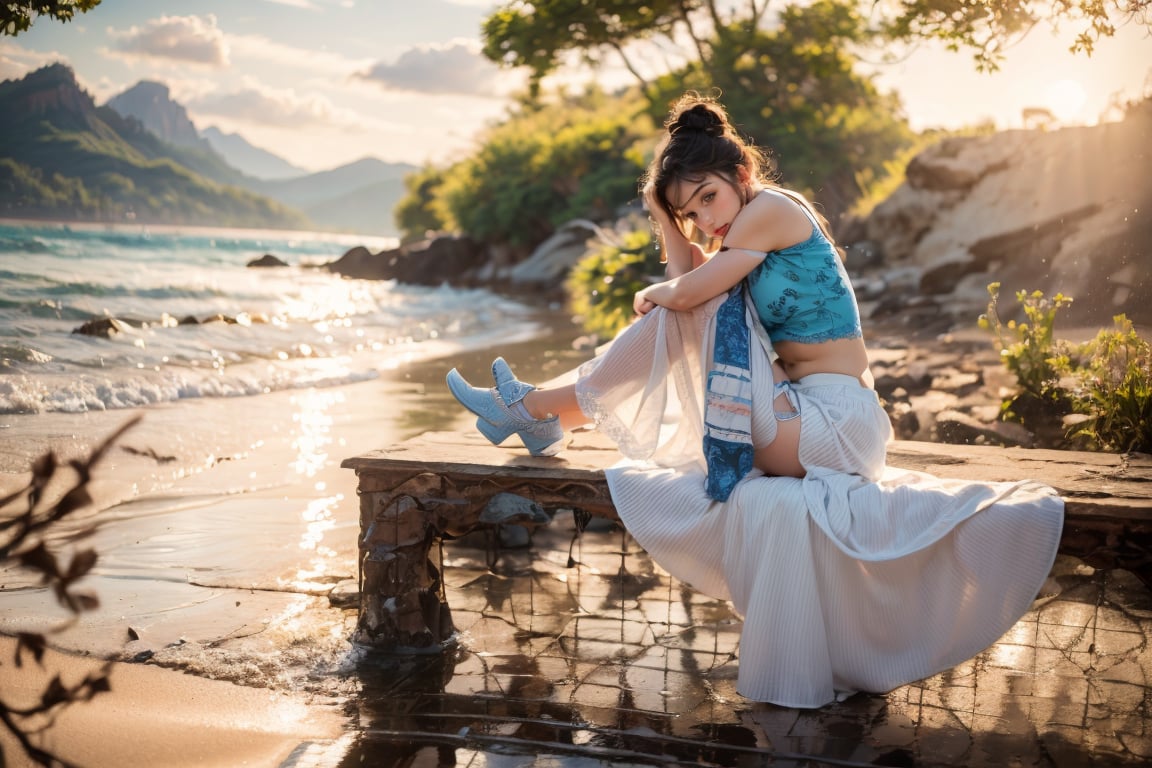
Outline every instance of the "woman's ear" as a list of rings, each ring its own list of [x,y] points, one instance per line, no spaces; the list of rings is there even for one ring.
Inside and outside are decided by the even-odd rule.
[[[748,170],[744,165],[741,164],[736,166],[736,170],[737,180],[740,184],[745,185],[749,184],[752,179]]]

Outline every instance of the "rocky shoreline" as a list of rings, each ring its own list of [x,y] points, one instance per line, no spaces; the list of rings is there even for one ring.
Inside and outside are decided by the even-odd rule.
[[[960,444],[1041,447],[1037,437],[1019,424],[999,420],[1001,402],[1015,390],[1015,378],[1003,365],[988,333],[977,328],[974,319],[971,330],[962,329],[934,334],[892,321],[871,324],[865,333],[877,391],[891,420],[895,439]]]

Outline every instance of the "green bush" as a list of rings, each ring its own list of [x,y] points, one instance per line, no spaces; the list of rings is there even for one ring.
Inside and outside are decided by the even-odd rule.
[[[650,276],[662,273],[663,268],[650,229],[640,229],[624,234],[619,243],[605,243],[594,249],[574,266],[565,281],[571,310],[581,317],[583,326],[588,332],[597,334],[604,338],[614,337],[634,319],[633,299],[636,292],[650,283]]]
[[[1040,291],[1016,293],[1027,322],[1001,321],[998,312],[999,282],[988,285],[990,300],[987,313],[979,318],[979,326],[993,334],[1005,368],[1016,375],[1019,391],[1002,403],[1001,415],[1042,433],[1058,428],[1079,447],[1120,451],[1152,451],[1152,349],[1123,314],[1115,317],[1113,329],[1102,329],[1094,339],[1079,345],[1056,339],[1054,329],[1057,312],[1073,300],[1059,292],[1049,300]]]
[[[452,229],[448,225],[446,213],[439,208],[437,196],[446,174],[446,170],[431,164],[405,176],[404,183],[406,194],[397,204],[393,212],[395,223],[403,234],[402,242],[408,243],[423,240],[428,233]]]
[[[1050,299],[1044,297],[1041,291],[1032,292],[1018,291],[1016,295],[1027,321],[1019,323],[1013,319],[1004,324],[1000,319],[998,309],[1000,282],[993,282],[988,287],[990,298],[987,313],[979,317],[978,326],[993,333],[1003,364],[1016,376],[1023,394],[1042,401],[1059,401],[1062,397],[1055,357],[1066,350],[1059,349],[1054,337],[1054,327],[1057,310],[1073,301],[1059,293]]]
[[[419,238],[429,228],[463,232],[483,242],[508,247],[516,259],[525,255],[555,232],[556,228],[571,219],[582,218],[600,222],[615,220],[620,207],[637,198],[637,180],[645,167],[656,128],[642,111],[643,105],[637,96],[609,96],[595,91],[541,106],[525,105],[485,133],[473,154],[443,170],[423,169],[405,182],[410,191],[399,207],[405,240]]]
[[[1073,423],[1074,433],[1089,439],[1094,446],[1106,450],[1152,452],[1152,351],[1148,342],[1137,334],[1130,320],[1123,315],[1117,315],[1112,329],[1102,329],[1095,338],[1079,347],[1079,366],[1068,365],[1077,384],[1072,391],[1073,410],[1084,418]],[[1070,365],[1073,358],[1065,358]]]

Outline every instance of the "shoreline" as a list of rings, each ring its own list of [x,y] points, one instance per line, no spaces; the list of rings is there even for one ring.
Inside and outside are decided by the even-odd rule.
[[[21,218],[0,218],[0,226],[35,227],[53,227],[92,231],[124,231],[136,233],[143,231],[169,234],[194,233],[217,234],[222,231],[232,233],[239,237],[259,237],[270,232],[282,237],[297,235],[308,240],[328,239],[347,244],[349,248],[362,244],[366,247],[393,248],[399,243],[399,235],[378,235],[337,231],[309,230],[269,227],[235,227],[200,224],[151,223],[136,221],[110,221]]]
[[[95,523],[96,533],[79,545],[97,550],[98,565],[79,585],[99,597],[101,605],[63,633],[48,635],[53,667],[74,675],[95,659],[117,659],[112,691],[75,708],[123,712],[123,716],[97,724],[84,713],[62,717],[43,743],[81,747],[92,728],[135,755],[155,753],[172,732],[153,728],[152,708],[196,694],[198,705],[175,716],[187,730],[174,744],[196,738],[195,765],[236,765],[226,745],[244,737],[244,723],[260,723],[256,714],[242,720],[240,730],[207,714],[265,697],[267,722],[282,723],[282,705],[299,714],[299,722],[323,725],[332,740],[334,712],[356,692],[355,651],[350,642],[357,611],[331,604],[328,593],[355,587],[360,511],[354,473],[339,466],[343,459],[432,430],[468,428],[472,420],[443,387],[443,374],[454,365],[476,376],[496,354],[503,354],[525,380],[543,381],[574,367],[592,355],[572,348],[581,331],[563,312],[540,311],[541,333],[532,340],[399,364],[372,380],[323,389],[283,391],[250,398],[219,398],[84,415],[40,414],[8,419],[0,435],[0,487],[9,492],[29,475],[12,471],[14,462],[47,446],[66,459],[81,456],[137,412],[145,417],[115,444],[94,471],[94,508],[53,535],[64,536],[79,523]],[[0,615],[0,690],[14,690],[11,636],[18,631],[48,632],[67,616],[47,592],[13,567],[2,571],[5,598]],[[310,727],[260,737],[268,750],[246,764],[278,766],[286,754],[308,742]],[[124,753],[66,754],[89,765],[124,765]],[[21,752],[0,738],[8,756]]]

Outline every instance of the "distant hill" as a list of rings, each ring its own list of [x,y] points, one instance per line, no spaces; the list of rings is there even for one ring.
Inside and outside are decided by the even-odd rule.
[[[124,221],[229,226],[306,228],[310,225],[304,213],[237,184],[245,178],[208,147],[181,147],[162,140],[138,119],[125,117],[109,106],[97,107],[90,96],[80,88],[70,67],[55,63],[26,75],[23,79],[0,82],[0,194],[0,216],[102,221]]]
[[[239,186],[304,212],[311,219],[313,228],[387,236],[399,236],[391,211],[404,194],[403,177],[417,167],[410,164],[384,162],[375,158],[367,158],[333,169],[310,174],[272,153],[254,146],[238,134],[226,134],[213,127],[198,132],[183,106],[172,100],[167,87],[158,83],[143,81],[108,101],[107,105],[125,116],[134,118],[162,139],[178,146],[177,154],[184,165],[217,182]]]
[[[211,149],[210,143],[201,138],[194,124],[188,116],[184,107],[171,100],[168,87],[163,84],[151,81],[141,81],[133,87],[109,99],[106,105],[126,117],[136,117],[144,127],[166,142],[177,146],[201,149]]]
[[[394,221],[393,211],[404,192],[402,183],[395,180],[388,180],[365,186],[339,196],[330,198],[306,207],[305,212],[314,220],[342,230],[361,232],[372,232],[395,237],[400,235]]]
[[[225,133],[213,126],[200,130],[200,136],[229,164],[254,179],[267,180],[277,180],[302,177],[308,174],[307,170],[297,167],[279,156],[251,144],[241,135],[234,133]]]
[[[252,187],[287,203],[306,209],[323,204],[357,191],[378,186],[394,186],[399,193],[403,191],[403,179],[406,174],[416,170],[416,166],[404,163],[387,163],[375,158],[365,158],[327,171],[317,172],[301,178],[261,182]]]

